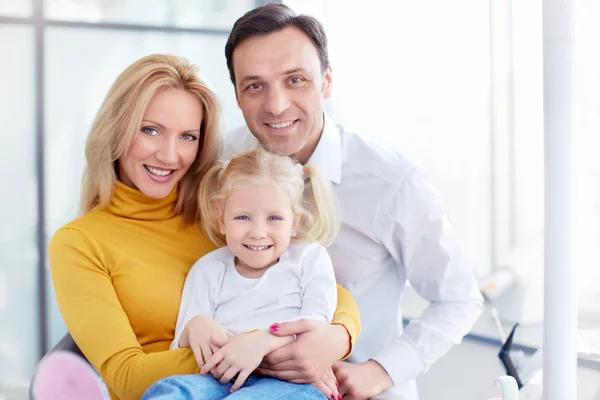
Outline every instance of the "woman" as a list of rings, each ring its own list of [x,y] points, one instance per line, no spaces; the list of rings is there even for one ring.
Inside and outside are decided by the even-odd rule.
[[[49,250],[50,267],[58,304],[69,331],[80,349],[108,386],[113,399],[139,399],[151,384],[167,376],[196,373],[200,368],[190,348],[168,351],[173,338],[181,293],[186,275],[196,260],[215,248],[199,229],[197,195],[200,180],[219,156],[220,148],[218,101],[215,96],[199,78],[195,67],[177,56],[152,55],[135,62],[121,74],[111,88],[94,121],[86,146],[87,165],[84,175],[82,202],[83,216],[60,228],[52,238]],[[358,310],[349,293],[341,289],[333,322],[342,321],[353,342],[358,334]],[[190,338],[194,329],[202,329],[201,323],[190,321]]]

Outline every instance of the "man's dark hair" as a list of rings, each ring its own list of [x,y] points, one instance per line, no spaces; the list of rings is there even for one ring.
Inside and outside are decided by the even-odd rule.
[[[252,37],[265,35],[282,30],[290,26],[298,28],[308,36],[318,51],[322,72],[325,72],[329,65],[326,34],[322,25],[316,18],[306,15],[296,15],[294,11],[286,5],[269,3],[269,4],[259,7],[248,12],[238,19],[235,23],[230,34],[225,47],[225,53],[228,69],[230,74],[230,78],[235,88],[236,82],[232,59],[234,50],[241,42]]]

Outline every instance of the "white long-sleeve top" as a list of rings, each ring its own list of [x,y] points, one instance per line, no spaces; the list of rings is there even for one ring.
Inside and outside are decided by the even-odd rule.
[[[176,327],[175,338],[171,345],[171,349],[178,348],[179,339],[184,328],[194,316],[203,315],[211,318],[218,322],[231,332],[237,334],[257,329],[265,330],[274,323],[309,318],[329,323],[332,319],[337,305],[337,290],[332,263],[326,249],[318,243],[293,243],[282,255],[277,263],[264,272],[263,276],[255,279],[247,278],[239,274],[234,264],[235,256],[228,247],[223,247],[208,254],[196,262],[188,274],[184,286]]]
[[[421,170],[396,151],[374,144],[355,134],[346,132],[325,114],[324,130],[316,149],[307,164],[317,166],[333,184],[342,211],[342,228],[334,243],[328,250],[333,262],[336,279],[354,295],[361,313],[362,333],[349,360],[360,363],[372,358],[383,366],[394,382],[394,392],[402,394],[409,400],[417,400],[418,396],[414,379],[462,339],[470,330],[481,313],[483,300],[471,267],[464,256],[443,209],[440,197],[426,178]],[[407,280],[430,305],[419,318],[412,320],[404,330],[400,306],[400,299]],[[257,147],[258,143],[246,126],[226,134],[223,158],[228,159],[237,154]]]

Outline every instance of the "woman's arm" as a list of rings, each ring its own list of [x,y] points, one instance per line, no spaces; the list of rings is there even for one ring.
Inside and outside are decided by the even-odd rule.
[[[68,329],[78,346],[91,364],[100,374],[109,388],[120,400],[139,399],[149,386],[160,379],[173,375],[197,373],[199,369],[191,349],[183,349],[145,354],[129,322],[128,318],[118,298],[99,249],[78,230],[70,228],[61,228],[52,238],[49,248],[49,257],[53,283],[59,307]]]
[[[331,334],[338,338],[338,342],[342,345],[346,346],[346,351],[342,359],[345,359],[352,353],[353,347],[360,334],[361,330],[360,313],[358,306],[350,292],[338,284],[337,287],[337,307],[332,322]],[[345,327],[345,332],[335,327]]]

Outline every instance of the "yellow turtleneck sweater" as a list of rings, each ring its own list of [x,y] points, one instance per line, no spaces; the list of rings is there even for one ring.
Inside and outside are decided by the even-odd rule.
[[[190,268],[201,257],[215,249],[196,226],[182,227],[182,215],[175,215],[174,208],[177,198],[177,188],[163,200],[150,199],[137,190],[117,182],[111,204],[104,210],[94,210],[62,227],[54,234],[49,247],[49,259],[53,283],[60,310],[70,333],[90,363],[100,374],[109,388],[113,399],[139,399],[148,387],[158,380],[172,375],[198,373],[199,369],[190,348],[168,351],[173,337],[184,280]],[[333,322],[346,326],[353,345],[360,332],[359,310],[351,295],[338,284],[338,306]]]

